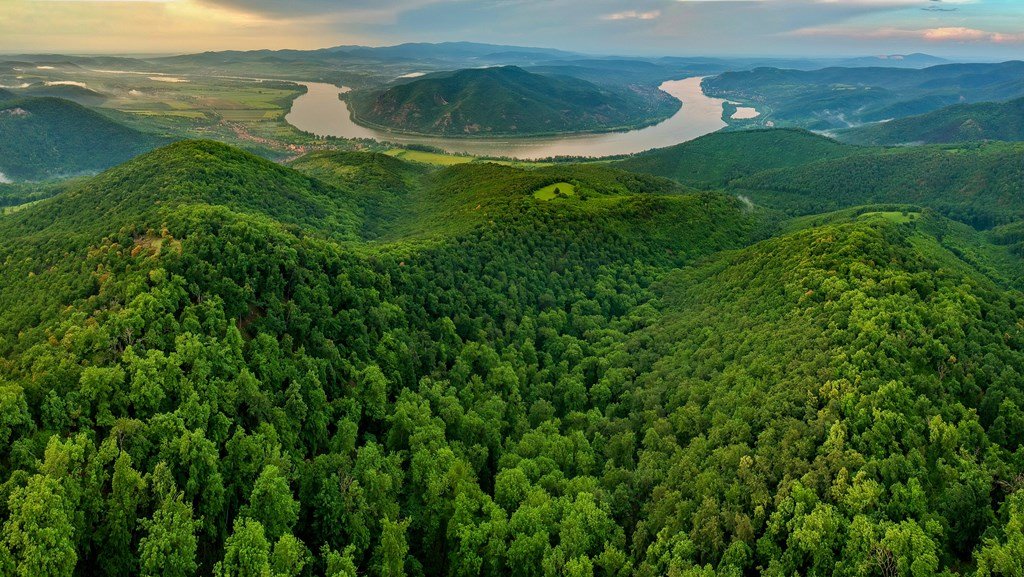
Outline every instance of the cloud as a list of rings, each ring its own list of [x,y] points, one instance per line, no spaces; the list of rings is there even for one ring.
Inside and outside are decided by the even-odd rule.
[[[939,28],[926,29],[920,32],[922,38],[931,41],[940,41],[975,42],[990,39],[993,35],[990,33],[980,30],[963,27],[943,27]]]
[[[831,37],[866,40],[881,40],[890,39],[917,40],[938,43],[982,43],[1003,44],[1024,43],[1024,33],[1010,33],[994,32],[966,27],[940,27],[920,29],[883,28],[868,30],[824,27],[826,28],[805,28],[789,33],[788,36],[803,37]]]
[[[1024,33],[1011,33],[991,32],[963,27],[943,27],[924,30],[921,38],[931,41],[974,42],[989,42],[999,44],[1024,43]]]
[[[391,19],[399,14],[426,6],[443,2],[445,0],[201,0],[204,4],[251,12],[288,16],[295,15],[363,15],[372,14],[376,19],[386,16]]]
[[[604,20],[612,21],[631,20],[655,20],[661,16],[661,10],[643,11],[629,10],[605,15],[601,17]]]

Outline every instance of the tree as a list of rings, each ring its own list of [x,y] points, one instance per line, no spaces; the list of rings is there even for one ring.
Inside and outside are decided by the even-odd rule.
[[[282,535],[274,545],[270,560],[271,568],[275,577],[298,577],[302,572],[308,560],[309,554],[305,546],[294,535]]]
[[[143,577],[187,577],[194,574],[197,568],[196,559],[197,544],[196,531],[201,524],[193,518],[192,506],[184,502],[183,494],[165,480],[157,479],[153,482],[166,492],[163,496],[160,505],[151,518],[141,521],[145,534],[140,540],[139,549],[140,570]],[[160,464],[158,470],[167,470]]]
[[[325,545],[322,552],[325,568],[325,577],[357,577],[357,568],[353,558],[354,552],[354,547],[348,546],[340,553],[332,550]]]
[[[1024,492],[1018,491],[1009,497],[1004,505],[1009,517],[1003,530],[1003,537],[1001,541],[991,537],[985,541],[976,556],[977,566],[977,577],[1024,577]]]
[[[235,522],[233,531],[226,541],[225,546],[224,559],[216,564],[214,571],[215,577],[268,577],[272,574],[270,562],[270,545],[265,536],[264,528],[258,521],[248,518],[239,517]]]
[[[405,577],[405,564],[409,549],[406,536],[406,532],[410,523],[408,519],[401,521],[392,521],[385,517],[382,522],[382,530],[379,553],[380,559],[379,565],[380,577]]]
[[[287,479],[276,465],[266,465],[256,482],[247,505],[243,506],[238,515],[259,521],[264,527],[268,540],[275,541],[283,535],[290,533],[298,518],[299,504],[294,498]]]
[[[106,518],[99,531],[104,560],[103,566],[108,575],[134,575],[138,572],[132,546],[137,524],[138,508],[144,503],[146,483],[142,475],[132,467],[131,457],[126,453],[121,453],[116,460],[111,481],[111,493],[106,502]]]
[[[69,577],[77,564],[77,556],[74,543],[74,528],[68,514],[62,486],[56,479],[46,475],[34,475],[25,487],[15,489],[10,496],[8,504],[10,516],[3,526],[3,543],[13,562],[15,574],[19,577]]]

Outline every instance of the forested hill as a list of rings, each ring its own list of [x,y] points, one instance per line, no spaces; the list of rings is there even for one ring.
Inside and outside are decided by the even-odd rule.
[[[613,164],[619,168],[667,177],[703,189],[723,189],[752,200],[757,204],[795,216],[810,215],[876,203],[913,205],[935,209],[950,218],[984,229],[1015,222],[1024,217],[1022,186],[1024,179],[1024,146],[1019,143],[967,143],[956,145],[882,148],[845,144],[807,132],[791,129],[776,129],[718,133],[674,147],[643,153]]]
[[[1024,198],[1021,194],[1024,175],[1024,145],[1017,143],[989,143],[959,147],[937,146],[885,149],[787,168],[764,171],[731,182],[729,188],[760,203],[794,214],[810,214],[873,203],[900,203],[931,207],[950,217],[980,228],[987,228],[1021,219],[1024,215]]]
[[[839,132],[837,136],[844,141],[854,143],[884,145],[909,144],[930,144],[993,140],[1002,141],[1024,141],[1024,98],[1011,101],[953,105],[931,113],[867,125]]]
[[[870,207],[793,222],[735,197],[599,165],[562,165],[533,170],[483,163],[436,169],[366,153],[316,153],[283,168],[221,144],[184,141],[149,153],[0,219],[0,559],[2,576],[191,575],[284,577],[506,575],[543,576],[880,575],[1014,575],[1024,539],[1022,349],[1021,262],[1012,249],[928,210]]]
[[[15,180],[35,180],[97,172],[123,162],[139,154],[166,143],[166,139],[142,133],[121,124],[96,111],[67,100],[52,98],[6,98],[0,93],[0,171]]]
[[[735,179],[765,170],[798,166],[814,161],[844,157],[861,151],[857,148],[841,144],[835,140],[806,131],[795,129],[777,129],[713,133],[692,141],[661,149],[657,149],[632,156],[615,164],[622,169],[670,178],[689,185],[704,187],[720,187]]]
[[[451,135],[521,135],[614,130],[652,124],[668,117],[679,109],[679,101],[652,87],[631,89],[602,87],[587,81],[567,76],[531,73],[514,65],[438,73],[376,91],[355,92],[348,97],[354,120],[358,122],[401,131]]]

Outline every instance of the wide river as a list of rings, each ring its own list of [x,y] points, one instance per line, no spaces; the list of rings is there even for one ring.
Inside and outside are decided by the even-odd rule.
[[[701,89],[701,77],[664,82],[659,88],[682,101],[682,107],[674,116],[654,126],[626,132],[531,138],[459,138],[404,135],[362,127],[352,121],[346,102],[338,98],[349,88],[322,83],[302,83],[309,91],[295,100],[286,120],[298,129],[321,136],[374,139],[403,145],[414,144],[427,145],[451,152],[483,156],[535,159],[563,156],[597,157],[635,153],[685,142],[718,130],[727,125],[722,119],[724,100],[707,97]]]

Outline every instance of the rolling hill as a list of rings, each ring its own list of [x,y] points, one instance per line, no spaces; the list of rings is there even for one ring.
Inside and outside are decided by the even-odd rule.
[[[795,129],[777,129],[713,133],[689,142],[641,153],[614,164],[621,169],[670,178],[684,184],[705,188],[720,187],[735,179],[765,170],[803,165],[811,161],[843,157],[862,152],[858,147],[848,146],[826,137]]]
[[[876,575],[1013,575],[1024,521],[1020,457],[1024,439],[1024,315],[1020,291],[1024,268],[1009,227],[998,240],[928,209],[866,206],[791,220],[722,192],[696,191],[661,177],[622,171],[625,162],[526,169],[481,162],[436,169],[373,153],[320,151],[281,166],[222,144],[192,140],[159,148],[0,218],[0,571],[5,574],[159,574],[169,566],[194,575],[545,575]],[[719,135],[649,160],[695,183],[748,183],[800,169],[849,181],[868,178],[860,159],[905,151],[860,149],[794,130]],[[971,165],[993,172],[999,146],[973,149],[921,147],[952,175]],[[977,205],[1000,206],[1000,197],[978,195]],[[573,194],[537,195],[554,184]],[[800,154],[835,156],[800,164]]]
[[[353,119],[360,123],[398,131],[461,136],[490,135],[526,135],[615,130],[652,123],[666,118],[678,110],[680,103],[668,95],[652,89],[631,91],[605,88],[572,77],[535,74],[513,66],[506,66],[435,74],[376,91],[351,93],[349,101]]]
[[[838,132],[837,137],[846,142],[877,145],[924,144],[936,144],[991,140],[1002,141],[1024,141],[1024,98],[1008,102],[991,102],[971,104],[959,104],[921,115],[897,119],[883,123],[873,124]]]
[[[139,132],[117,122],[96,111],[67,100],[52,98],[11,98],[0,101],[0,172],[15,180],[35,180],[97,172],[123,162],[134,156],[167,142],[159,137]]]
[[[1024,175],[1024,144],[993,143],[967,147],[937,146],[885,149],[786,168],[763,171],[730,182],[730,189],[767,206],[794,214],[814,214],[865,204],[886,203],[909,204],[932,208],[952,218],[984,229],[1024,218],[1024,200],[1020,193]]]
[[[870,204],[909,205],[934,209],[948,217],[984,230],[1024,218],[1021,185],[1024,180],[1024,145],[1017,143],[973,143],[957,145],[888,148],[848,145],[795,128],[717,133],[670,148],[643,153],[613,164],[622,169],[670,178],[680,183],[703,189],[726,190],[763,206],[795,216],[817,214]]]

